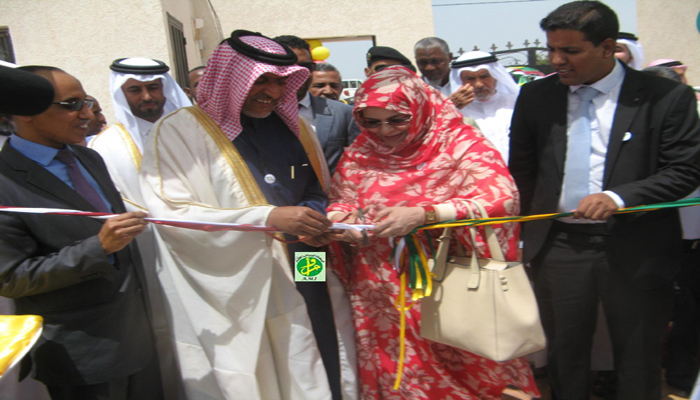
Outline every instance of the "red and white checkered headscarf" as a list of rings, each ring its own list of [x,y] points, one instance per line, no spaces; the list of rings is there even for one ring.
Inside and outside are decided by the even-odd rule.
[[[234,50],[225,40],[215,50],[212,54],[197,88],[197,98],[199,105],[217,124],[230,140],[235,139],[242,130],[240,115],[244,102],[254,82],[263,74],[270,73],[288,78],[285,91],[274,110],[292,131],[295,135],[299,135],[297,91],[304,83],[309,75],[308,69],[295,65],[283,66],[270,64],[250,58]],[[286,54],[285,49],[278,43],[268,38],[260,36],[244,36],[240,39],[245,43],[258,49],[277,54]]]

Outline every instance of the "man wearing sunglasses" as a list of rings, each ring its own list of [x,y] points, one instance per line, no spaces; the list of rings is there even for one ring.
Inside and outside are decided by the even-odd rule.
[[[74,216],[64,216],[33,213],[2,213],[0,221],[0,295],[15,299],[17,314],[35,314],[43,317],[43,334],[21,367],[24,378],[31,372],[32,377],[44,383],[53,399],[97,398],[104,393],[111,393],[104,399],[162,399],[162,390],[156,353],[149,319],[142,265],[133,239],[144,231],[146,224],[143,212],[126,212],[99,154],[76,144],[84,140],[92,114],[93,99],[87,98],[79,80],[55,67],[33,66],[21,69],[48,79],[54,90],[54,99],[45,111],[32,115],[12,115],[16,129],[0,153],[0,205],[12,206],[69,209],[118,214],[106,220]]]
[[[297,97],[299,101],[299,114],[311,125],[319,140],[332,175],[345,147],[349,146],[360,133],[359,128],[355,123],[352,114],[352,107],[344,103],[309,94],[309,87],[313,78],[312,75],[297,92]],[[274,38],[274,40],[292,49],[297,56],[298,60],[297,65],[305,67],[313,74],[315,67],[310,51],[310,46],[306,41],[296,36],[286,35]]]

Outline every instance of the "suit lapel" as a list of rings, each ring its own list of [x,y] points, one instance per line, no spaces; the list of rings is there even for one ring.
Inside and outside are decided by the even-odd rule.
[[[635,71],[625,68],[626,72],[619,96],[611,130],[606,157],[603,184],[603,188],[606,188],[618,157],[625,133],[627,133],[639,109],[639,107],[644,101],[644,92],[642,89],[644,85],[642,81],[638,79]]]
[[[333,131],[334,118],[330,109],[327,105],[327,101],[321,97],[311,96],[311,103],[314,116],[314,126],[318,137],[322,145],[325,145],[328,138],[328,133]]]
[[[9,177],[22,186],[27,188],[44,197],[50,197],[54,199],[68,204],[71,208],[84,211],[97,211],[92,205],[75,191],[54,175],[43,167],[14,149],[11,145],[3,146],[2,153],[2,157],[13,171]],[[80,157],[81,163],[84,157]]]
[[[557,78],[550,93],[551,98],[542,103],[546,104],[549,109],[549,115],[552,116],[551,136],[552,144],[555,157],[556,166],[560,179],[559,186],[563,179],[565,158],[567,147],[567,116],[568,94],[568,86],[561,84]]]
[[[84,148],[76,145],[77,146],[71,146],[76,156],[83,165],[89,172],[101,188],[103,193],[110,203],[112,210],[116,213],[121,213],[125,211],[122,199],[118,191],[116,191],[107,170],[92,157],[88,157]]]

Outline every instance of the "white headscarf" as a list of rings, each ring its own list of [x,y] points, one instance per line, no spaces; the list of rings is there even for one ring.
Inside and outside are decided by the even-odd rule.
[[[496,88],[496,93],[507,94],[519,94],[519,87],[507,70],[499,62],[490,62],[482,64],[452,69],[450,75],[450,86],[454,91],[463,85],[460,75],[462,71],[466,71],[475,72],[483,69],[487,69],[492,77],[497,81]],[[464,54],[454,61],[453,64],[468,60],[493,56],[489,53],[481,51],[471,51]]]
[[[134,116],[123,92],[121,87],[130,79],[134,79],[144,83],[158,79],[162,80],[165,103],[162,117],[180,108],[192,105],[190,100],[174,79],[167,73],[149,75],[124,73],[112,71],[110,78],[110,90],[115,114],[118,121],[123,124],[127,131],[131,134],[135,141],[140,145],[141,139],[154,124]],[[154,66],[159,64],[154,61],[146,58],[136,57],[123,60],[121,64],[136,66]],[[147,130],[142,132],[140,127]]]
[[[643,67],[643,50],[642,45],[638,41],[626,39],[617,39],[617,43],[625,45],[632,57],[632,59],[628,65],[632,68],[636,70],[641,70]]]

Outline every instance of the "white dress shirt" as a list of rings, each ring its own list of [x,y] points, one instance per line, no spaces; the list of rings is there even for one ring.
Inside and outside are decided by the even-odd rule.
[[[307,92],[305,96],[299,102],[299,114],[306,119],[315,130],[315,125],[314,121],[315,119],[313,111],[311,107],[310,93]]]
[[[618,100],[625,75],[625,70],[617,60],[613,70],[607,75],[589,86],[601,92],[592,99],[595,115],[591,115],[591,143],[589,189],[589,193],[593,194],[602,192],[608,195],[615,201],[619,208],[625,208],[624,200],[613,191],[602,191],[606,155]],[[580,103],[580,98],[574,92],[584,85],[569,86],[567,116],[567,136],[570,129],[572,116]],[[595,223],[600,221],[582,220],[575,220],[570,217],[558,219],[563,222],[574,223]],[[562,194],[560,198],[558,212],[570,212],[564,208],[564,193],[566,189],[565,184],[562,188]]]

